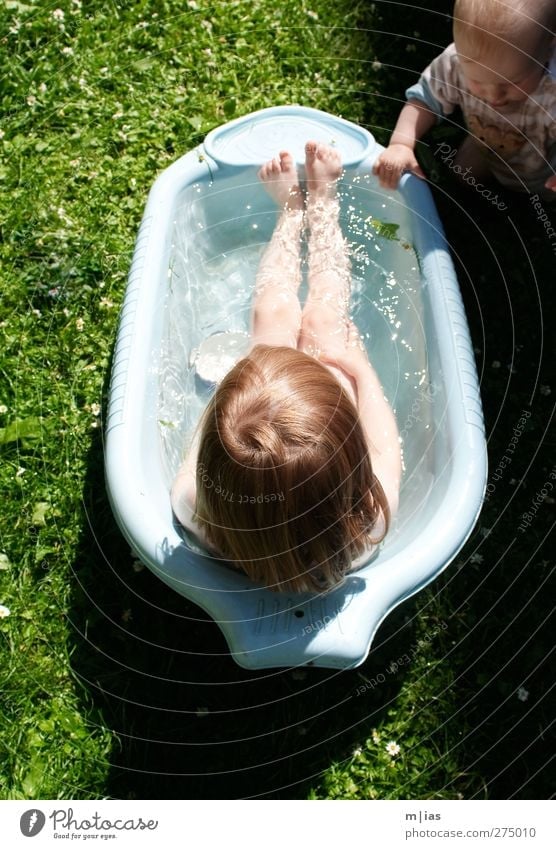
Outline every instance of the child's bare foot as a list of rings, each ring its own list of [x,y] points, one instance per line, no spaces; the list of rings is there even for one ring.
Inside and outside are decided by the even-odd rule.
[[[338,151],[327,145],[309,141],[305,147],[306,159],[305,163],[307,192],[310,196],[323,198],[336,196],[336,183],[342,173],[341,157]]]
[[[281,151],[279,155],[262,166],[258,173],[259,178],[272,198],[281,208],[294,209],[304,209],[304,199],[299,184],[296,166],[291,154],[286,151]]]

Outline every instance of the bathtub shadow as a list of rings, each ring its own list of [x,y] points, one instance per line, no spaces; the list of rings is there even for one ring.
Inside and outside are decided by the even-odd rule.
[[[366,739],[398,692],[405,670],[389,673],[391,662],[403,654],[412,642],[414,605],[411,600],[391,614],[378,632],[370,658],[358,670],[290,669],[247,671],[237,666],[217,625],[194,604],[170,590],[148,570],[136,563],[112,516],[104,490],[102,441],[99,435],[91,450],[83,502],[86,518],[74,571],[71,652],[73,672],[83,685],[85,709],[92,721],[108,728],[114,736],[111,764],[104,793],[111,798],[214,799],[259,797],[292,799],[304,798],[330,763],[341,761]]]

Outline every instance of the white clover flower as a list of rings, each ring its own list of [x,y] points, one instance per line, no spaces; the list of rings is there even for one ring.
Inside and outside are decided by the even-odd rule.
[[[371,735],[371,736],[373,743],[378,744],[380,741],[380,735],[376,729],[373,729]]]
[[[74,54],[74,51],[72,47],[68,45],[67,45],[62,48],[61,52],[63,55],[70,56]]]
[[[359,757],[362,753],[362,748],[360,747],[356,747],[353,751],[352,756],[355,757]]]
[[[8,407],[6,405],[2,404],[0,406],[0,414],[4,414],[8,411]]]
[[[372,70],[377,71],[381,69],[382,67],[382,63],[378,60],[374,60],[376,61],[373,61],[371,66]]]
[[[42,95],[43,94],[47,91],[47,86],[43,81],[39,86],[39,91]]]
[[[101,409],[100,405],[98,403],[94,403],[92,404],[91,405],[91,411],[92,415],[96,416],[100,416]]]
[[[400,747],[395,741],[391,741],[385,747],[386,751],[392,758],[398,755],[400,751]]]
[[[517,694],[517,698],[522,702],[524,702],[528,700],[529,696],[529,691],[527,690],[522,686],[518,688]]]
[[[1,128],[0,130],[0,140],[1,140],[5,137],[5,133]]]
[[[79,317],[78,319],[77,317],[75,324],[76,328],[79,332],[83,331],[84,327],[84,322],[83,318]]]
[[[16,473],[16,478],[20,478],[25,474],[26,470],[25,468],[21,467],[19,467]]]
[[[52,16],[54,20],[61,22],[65,19],[65,14],[63,10],[59,8],[57,8],[52,12]]]
[[[11,613],[10,609],[4,605],[0,604],[0,619],[7,618]]]
[[[37,99],[35,95],[31,94],[26,98],[27,105],[32,106],[36,105],[37,101]]]
[[[318,15],[315,11],[309,10],[307,10],[307,16],[314,20],[318,20]]]

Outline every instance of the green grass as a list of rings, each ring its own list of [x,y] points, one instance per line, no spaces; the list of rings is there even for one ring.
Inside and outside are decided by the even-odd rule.
[[[391,5],[321,0],[108,3],[63,1],[63,20],[52,4],[5,2],[0,9],[2,63],[0,165],[1,278],[0,441],[3,504],[0,529],[0,601],[11,613],[0,620],[0,796],[4,798],[219,798],[266,795],[276,798],[546,798],[550,793],[547,772],[551,741],[547,660],[551,647],[549,578],[554,564],[544,542],[554,502],[546,498],[525,533],[515,529],[551,472],[547,433],[553,405],[542,335],[547,315],[553,315],[553,253],[525,201],[515,201],[503,217],[452,186],[441,172],[435,192],[457,263],[477,352],[491,457],[495,469],[524,407],[532,411],[512,461],[485,506],[480,524],[454,566],[428,590],[396,612],[380,630],[373,653],[361,670],[340,674],[329,671],[248,673],[232,664],[218,630],[195,606],[171,593],[146,570],[137,570],[111,516],[104,489],[102,427],[112,347],[133,245],[148,190],[159,172],[227,119],[267,106],[299,102],[363,123],[385,143],[399,107],[404,88],[450,35],[446,17]],[[515,236],[514,222],[525,235],[525,247]],[[391,741],[401,748],[394,756],[385,749]],[[521,686],[530,694],[525,702],[516,697]],[[456,138],[457,128],[438,131]]]

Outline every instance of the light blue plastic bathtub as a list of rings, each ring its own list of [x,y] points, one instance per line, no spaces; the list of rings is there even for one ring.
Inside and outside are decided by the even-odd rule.
[[[302,107],[279,107],[250,114],[209,133],[203,146],[185,155],[160,175],[150,193],[135,248],[115,349],[106,432],[106,477],[111,504],[121,530],[144,563],[170,587],[205,609],[221,628],[236,662],[246,668],[310,665],[349,669],[365,661],[378,626],[392,609],[427,585],[452,561],[471,532],[480,510],[486,482],[486,450],[482,412],[473,355],[457,281],[430,193],[424,182],[405,176],[396,192],[386,194],[369,174],[380,148],[366,130],[327,114]],[[259,587],[193,547],[173,521],[169,491],[185,439],[199,415],[204,399],[188,400],[195,387],[190,359],[203,338],[218,330],[245,331],[253,279],[242,279],[241,250],[258,250],[271,233],[276,211],[255,177],[258,165],[286,147],[302,162],[304,142],[310,138],[336,145],[343,155],[349,199],[343,201],[344,221],[352,220],[363,235],[363,289],[359,288],[359,316],[367,321],[370,353],[396,412],[404,445],[405,469],[399,514],[377,557],[350,575],[339,590],[318,596],[279,595]],[[365,291],[365,268],[373,268],[380,259],[380,295]],[[213,280],[196,287],[187,281],[206,272]],[[416,274],[417,285],[403,284],[405,272]],[[227,269],[220,284],[218,268]],[[388,263],[401,265],[389,274]],[[375,336],[382,351],[373,350]],[[205,320],[214,309],[214,322]]]

